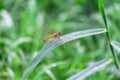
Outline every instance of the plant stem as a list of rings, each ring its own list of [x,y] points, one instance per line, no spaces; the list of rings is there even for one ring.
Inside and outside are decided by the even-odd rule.
[[[107,32],[106,33],[109,44],[112,54],[113,58],[115,62],[116,67],[119,69],[120,69],[120,65],[116,54],[115,53],[113,48],[111,44],[110,43],[111,41],[109,33],[108,28],[106,17],[105,13],[103,0],[98,0],[99,9],[101,13],[102,17],[104,21],[105,26],[107,30]]]
[[[110,37],[108,32],[106,33],[108,38],[109,44],[109,46],[111,50],[112,55],[115,62],[115,64],[118,70],[119,69],[120,69],[119,61],[116,54],[115,53],[113,48],[111,44],[110,43],[111,42]]]

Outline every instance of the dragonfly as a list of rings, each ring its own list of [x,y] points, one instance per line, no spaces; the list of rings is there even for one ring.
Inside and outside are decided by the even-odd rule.
[[[59,40],[61,33],[62,32],[57,32],[53,33],[52,35],[50,35],[41,41],[44,42],[52,38],[58,38]]]

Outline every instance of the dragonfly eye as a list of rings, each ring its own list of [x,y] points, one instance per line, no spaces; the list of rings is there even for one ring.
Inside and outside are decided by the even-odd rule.
[[[57,32],[59,33],[60,36],[61,34],[61,32]]]

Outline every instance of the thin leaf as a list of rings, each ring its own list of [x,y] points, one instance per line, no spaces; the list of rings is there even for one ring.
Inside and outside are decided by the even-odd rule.
[[[107,32],[107,34],[106,32],[108,41],[109,43],[111,41],[108,29],[107,21],[106,18],[104,8],[103,0],[98,0],[99,10],[100,11],[104,21]],[[111,51],[115,64],[118,69],[120,69],[120,65],[118,64],[120,64],[116,55],[114,52],[113,47],[109,44]]]
[[[52,73],[50,69],[46,67],[45,70],[46,73],[50,76],[51,80],[57,80],[57,79],[53,73]]]
[[[98,0],[99,10],[100,11],[104,21],[106,27],[108,30],[107,26],[107,23],[105,14],[104,7],[103,0]]]
[[[98,62],[91,66],[87,68],[82,71],[77,73],[66,80],[81,80],[89,76],[98,71],[102,69],[112,61],[111,59],[109,60],[103,60],[99,62]]]
[[[22,37],[20,38],[15,42],[12,44],[12,47],[16,47],[24,43],[31,42],[31,38],[28,38]]]
[[[112,41],[111,44],[113,47],[114,48],[119,52],[120,52],[120,43],[116,41]]]
[[[23,75],[21,79],[21,80],[25,80],[30,73],[31,72],[32,72],[35,67],[43,60],[45,56],[49,54],[53,49],[65,43],[76,39],[85,37],[99,34],[104,33],[106,32],[105,28],[95,28],[97,29],[92,29],[86,30],[75,32],[62,36],[61,36],[59,40],[53,40],[45,45],[41,50],[40,52],[36,57],[32,63],[28,69],[27,67],[27,69]]]

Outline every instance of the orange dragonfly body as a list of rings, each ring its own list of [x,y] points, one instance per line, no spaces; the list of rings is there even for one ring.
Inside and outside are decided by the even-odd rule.
[[[54,33],[43,40],[41,41],[44,42],[52,38],[59,38],[59,37],[61,34],[61,32],[56,32]]]

